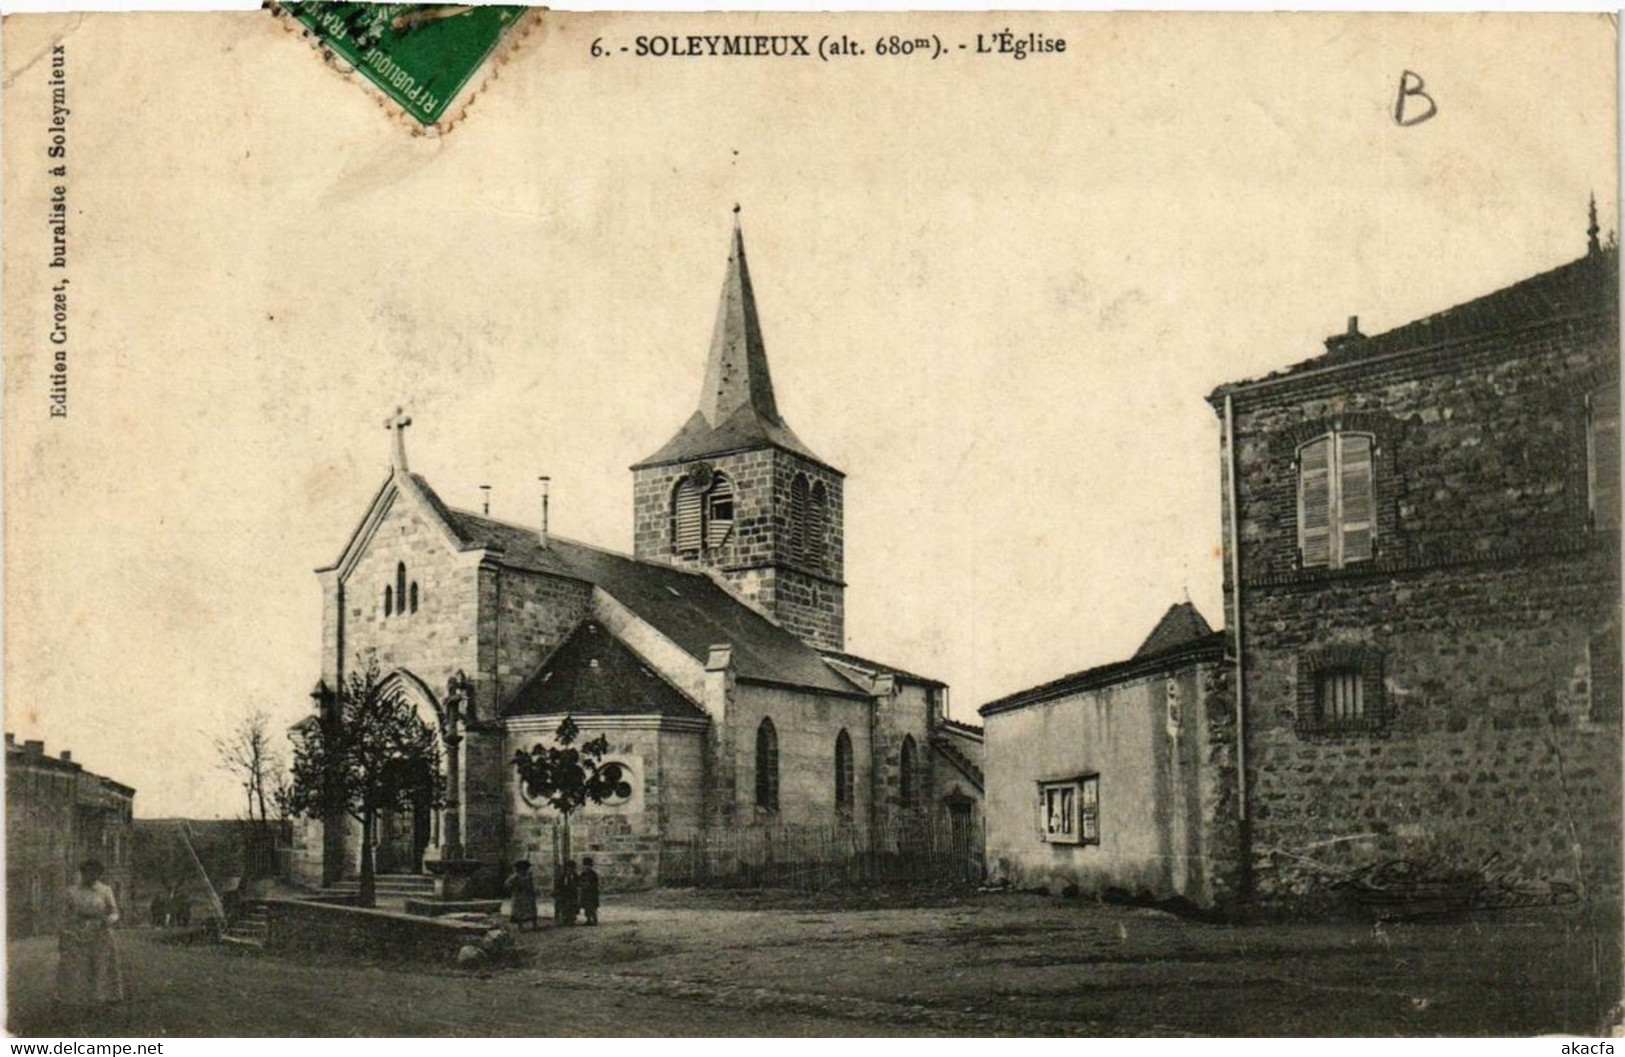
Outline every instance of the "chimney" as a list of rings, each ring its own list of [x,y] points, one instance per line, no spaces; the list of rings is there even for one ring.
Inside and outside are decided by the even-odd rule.
[[[60,752],[60,759],[64,762],[72,762],[72,752],[68,750],[64,750]]]
[[[16,747],[15,733],[7,732],[5,735],[5,744],[8,749]]]
[[[25,753],[31,756],[43,756],[44,744],[42,740],[27,740],[24,744],[24,749]]]
[[[1340,351],[1354,346],[1366,340],[1367,336],[1361,333],[1359,329],[1357,316],[1350,316],[1348,320],[1348,328],[1345,333],[1333,335],[1325,339],[1325,345],[1328,352]]]
[[[490,501],[492,486],[487,484],[483,484],[478,486],[482,494],[482,510],[483,514],[488,516],[490,512]]]
[[[543,548],[549,547],[549,507],[550,477],[541,475],[538,479],[541,485],[541,517],[539,533],[539,542]]]

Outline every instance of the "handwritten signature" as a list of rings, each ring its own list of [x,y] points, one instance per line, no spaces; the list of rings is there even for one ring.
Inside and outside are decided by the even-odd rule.
[[[1567,881],[1519,881],[1497,867],[1500,855],[1496,852],[1477,867],[1465,868],[1433,860],[1396,859],[1375,863],[1333,883],[1330,888],[1347,892],[1355,901],[1387,920],[1422,919],[1523,908],[1567,905],[1579,901],[1578,889]]]

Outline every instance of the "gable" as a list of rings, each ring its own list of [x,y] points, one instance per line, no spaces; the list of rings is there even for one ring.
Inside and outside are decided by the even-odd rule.
[[[335,562],[329,566],[317,569],[318,573],[337,572],[341,582],[350,580],[379,533],[387,525],[392,528],[408,525],[421,526],[426,537],[438,541],[447,551],[458,552],[470,549],[470,541],[458,532],[454,523],[446,515],[446,508],[422,479],[412,474],[392,473],[381,486]]]
[[[707,713],[597,620],[584,620],[569,637],[554,651],[504,708],[504,717],[527,715],[651,715],[703,718]]]

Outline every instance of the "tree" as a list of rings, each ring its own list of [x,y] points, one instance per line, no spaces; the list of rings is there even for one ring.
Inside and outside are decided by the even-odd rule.
[[[630,792],[621,764],[602,762],[609,751],[608,739],[602,734],[577,748],[572,746],[580,732],[572,717],[565,716],[554,734],[554,746],[536,744],[528,753],[517,749],[512,762],[518,773],[524,797],[533,805],[544,804],[560,814],[563,823],[560,855],[567,859],[570,854],[570,822],[572,814],[587,803],[601,804],[608,799],[629,796]]]
[[[213,740],[219,767],[239,780],[245,794],[247,819],[252,822],[266,823],[271,820],[270,808],[274,806],[276,789],[285,781],[285,769],[282,756],[275,748],[269,731],[270,717],[263,709],[249,708],[228,735]]]
[[[437,809],[445,804],[440,779],[440,755],[434,732],[418,718],[415,707],[401,695],[383,692],[376,662],[370,662],[363,672],[352,672],[337,692],[331,706],[324,702],[322,713],[293,732],[294,758],[287,804],[292,813],[325,820],[344,813],[357,820],[363,829],[359,905],[372,906],[375,901],[373,839],[379,813],[386,810]]]

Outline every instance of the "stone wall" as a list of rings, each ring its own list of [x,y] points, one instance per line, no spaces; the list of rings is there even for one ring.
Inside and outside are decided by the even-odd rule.
[[[678,482],[697,462],[641,468],[634,472],[634,551],[638,558],[719,569],[738,591],[799,636],[819,646],[841,649],[844,641],[844,492],[842,476],[814,462],[774,448],[701,459],[731,479],[735,489],[733,530],[725,542],[694,557],[678,556],[672,545],[670,519],[673,496]],[[790,500],[796,475],[805,476],[809,488],[822,483],[828,499],[823,530],[806,555],[795,554],[790,543]]]
[[[699,798],[702,782],[704,730],[692,723],[674,723],[653,718],[577,716],[582,731],[576,745],[603,734],[611,742],[607,759],[626,767],[633,795],[623,802],[584,806],[570,820],[570,854],[579,863],[584,856],[593,856],[606,893],[647,888],[660,884],[666,839],[675,833],[691,833],[700,825]],[[508,860],[529,859],[537,876],[539,891],[549,892],[563,823],[554,811],[525,802],[512,767],[505,766],[511,823]],[[525,717],[509,721],[507,757],[538,743],[549,744],[560,717]]]
[[[852,743],[855,770],[852,824],[866,834],[871,811],[872,755],[870,701],[738,682],[729,701],[727,722],[735,735],[731,742],[736,780],[737,813],[733,817],[734,824],[829,827],[847,821],[836,814],[835,749],[839,732],[845,729]],[[778,737],[779,809],[774,813],[755,806],[756,770],[756,731],[763,717],[771,717]]]
[[[332,901],[266,900],[266,949],[281,952],[295,951],[329,953],[337,950],[354,957],[451,963],[462,946],[477,942],[485,933],[484,927],[476,924],[372,909],[338,905]]]
[[[1248,752],[1247,778],[1255,891],[1262,900],[1315,895],[1364,865],[1402,857],[1534,881],[1563,881],[1617,891],[1620,853],[1619,598],[1618,535],[1592,527],[1587,486],[1586,395],[1617,373],[1617,318],[1599,313],[1280,382],[1235,394]],[[1302,568],[1297,549],[1295,456],[1298,445],[1330,429],[1359,430],[1375,435],[1376,555],[1336,571]],[[1367,697],[1363,729],[1332,729],[1318,716],[1316,674],[1333,665],[1363,672]],[[1234,585],[1226,582],[1227,608],[1234,609]]]

